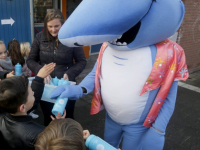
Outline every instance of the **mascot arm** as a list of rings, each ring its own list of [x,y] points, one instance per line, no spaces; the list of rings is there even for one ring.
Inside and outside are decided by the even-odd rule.
[[[95,75],[97,63],[95,63],[95,64],[92,71],[85,77],[79,85],[81,87],[86,89],[86,91],[82,94],[85,95],[86,95],[94,90],[95,80]]]
[[[60,98],[66,98],[66,97],[72,100],[75,100],[81,98],[83,94],[85,95],[91,92],[92,90],[93,92],[94,86],[95,77],[96,63],[93,69],[83,80],[79,85],[67,85],[59,86],[53,90],[51,94],[50,93],[50,98],[58,98],[56,97],[60,96]],[[85,94],[84,91],[84,90],[86,90]]]
[[[164,140],[165,130],[170,118],[171,118],[172,115],[175,107],[175,104],[177,92],[178,82],[176,81],[175,80],[171,87],[167,97],[158,115],[158,116],[153,124],[153,127],[150,127],[146,134],[145,135],[143,140],[143,144],[142,146],[143,150],[148,150],[150,149],[155,150],[159,150],[163,149],[164,144]]]
[[[153,127],[158,130],[164,133],[166,129],[168,123],[173,113],[175,107],[176,97],[177,95],[178,81],[174,81],[172,85],[165,101],[154,123],[153,122]]]

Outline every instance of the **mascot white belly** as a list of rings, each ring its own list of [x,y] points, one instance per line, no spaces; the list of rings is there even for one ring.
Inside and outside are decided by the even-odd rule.
[[[150,47],[145,47],[133,50],[127,51],[121,51],[113,49],[108,46],[103,54],[101,74],[101,93],[104,105],[109,115],[112,119],[118,123],[123,125],[130,124],[138,122],[143,111],[145,107],[148,97],[149,93],[144,94],[140,97],[140,93],[151,71],[152,67],[152,60]]]

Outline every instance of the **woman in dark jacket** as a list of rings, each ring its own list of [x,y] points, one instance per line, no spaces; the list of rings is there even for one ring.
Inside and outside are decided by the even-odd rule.
[[[67,79],[70,81],[75,81],[75,78],[82,72],[86,65],[86,60],[83,49],[79,47],[75,48],[70,48],[65,46],[61,43],[59,41],[57,36],[58,34],[59,29],[60,29],[64,22],[64,18],[60,10],[55,9],[51,9],[53,10],[48,11],[44,21],[44,32],[41,32],[37,34],[35,39],[33,42],[29,56],[27,60],[27,64],[28,66],[34,74],[38,74],[37,73],[43,65],[53,62],[57,64],[53,72],[45,79],[46,83],[50,83],[51,78],[57,77],[60,79],[62,78]],[[39,101],[44,115],[44,125],[48,125],[49,124],[51,120],[50,115],[52,115],[51,112],[52,109],[54,104],[52,103],[47,102],[43,101]],[[66,113],[67,113],[66,117],[73,118],[73,114],[76,101],[69,100],[66,107]]]

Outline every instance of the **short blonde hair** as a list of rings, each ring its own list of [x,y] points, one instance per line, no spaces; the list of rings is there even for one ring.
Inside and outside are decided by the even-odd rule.
[[[5,47],[5,43],[4,42],[0,40],[0,44],[3,44]]]
[[[20,43],[20,50],[23,57],[28,57],[28,56],[30,52],[30,43],[28,42],[22,42],[24,43]]]
[[[6,48],[6,46],[4,42],[0,40],[0,45],[4,46],[6,51],[7,51]]]
[[[81,125],[76,121],[69,118],[64,118],[66,119],[58,119],[51,121],[51,123],[47,126],[45,130],[38,135],[37,140],[35,146],[35,150],[85,150],[85,145],[83,137],[83,129]]]

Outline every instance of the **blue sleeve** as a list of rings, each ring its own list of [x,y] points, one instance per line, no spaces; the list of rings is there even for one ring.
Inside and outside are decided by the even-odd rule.
[[[154,123],[152,128],[151,126],[144,136],[143,140],[142,149],[145,150],[159,150],[163,149],[164,145],[165,137],[164,138],[166,127],[173,113],[175,106],[176,99],[177,93],[178,82],[176,81],[174,81],[172,85],[165,101]],[[163,132],[164,133],[161,133],[155,130],[155,128]]]
[[[153,122],[153,127],[163,132],[165,132],[167,125],[173,113],[175,106],[176,99],[178,86],[178,81],[174,81],[172,85],[165,101],[154,123]]]
[[[83,80],[79,85],[79,86],[84,87],[87,91],[87,93],[83,93],[83,95],[86,95],[94,90],[95,78],[95,74],[96,70],[97,62],[96,62],[93,69]]]

